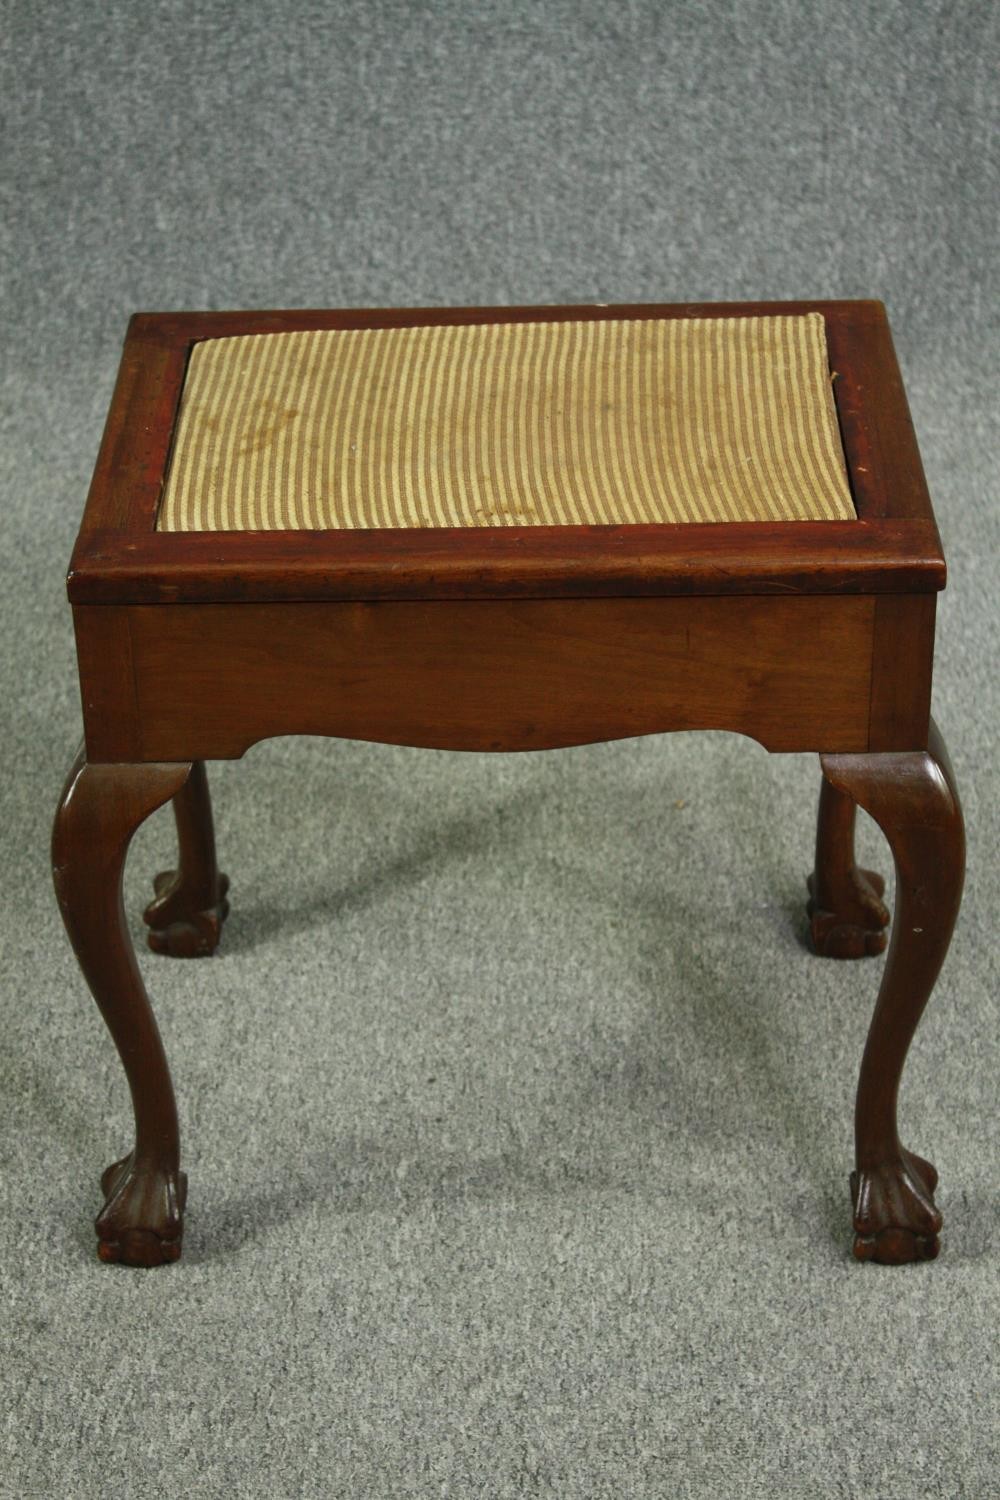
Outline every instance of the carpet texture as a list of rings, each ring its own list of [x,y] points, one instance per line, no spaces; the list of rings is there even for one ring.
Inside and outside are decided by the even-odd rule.
[[[996,900],[998,817],[995,424],[996,10],[984,3],[556,4],[108,4],[4,6],[2,205],[3,746],[0,1067],[3,1214],[0,1220],[0,1494],[13,1497],[668,1496],[984,1500],[997,1494]],[[810,864],[818,768],[727,735],[682,735],[518,757],[445,754],[305,739],[272,742],[212,771],[220,849],[234,904],[219,957],[199,964],[142,958],[175,1073],[191,1187],[184,1261],[151,1274],[100,1266],[92,1249],[98,1173],[130,1140],[122,1072],[63,936],[47,873],[50,817],[81,728],[64,578],[129,313],[138,308],[879,296],[888,304],[951,571],[939,612],[935,713],[951,746],[970,828],[968,890],[950,956],[911,1055],[900,1104],[905,1141],[939,1166],[946,1236],[939,1262],[895,1271],[851,1263],[848,1192],[853,1084],[882,962],[822,963],[805,950],[804,876]],[[164,811],[137,836],[125,891],[137,938],[151,874],[171,863],[174,834]],[[887,871],[885,846],[865,822],[863,862]]]

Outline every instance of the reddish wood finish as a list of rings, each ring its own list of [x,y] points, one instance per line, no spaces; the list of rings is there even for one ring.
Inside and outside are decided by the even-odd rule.
[[[167,455],[189,355],[188,343],[133,336],[134,319],[126,336],[122,359],[84,514],[83,531],[99,526],[123,532],[151,531],[155,524]]]
[[[771,749],[867,749],[869,681],[874,600],[850,597],[831,609],[824,599],[457,601],[428,606],[421,603],[135,607],[124,612],[133,665],[126,701],[136,703],[142,759],[236,758],[258,739],[277,734],[320,734],[464,750],[529,750],[677,729],[732,729],[755,737]],[[114,721],[101,715],[86,718],[88,752],[109,759],[133,758],[131,727],[117,748]],[[86,636],[94,609],[77,609],[78,632]],[[806,641],[808,650],[789,650],[791,640]]]
[[[855,800],[879,823],[892,848],[897,878],[897,909],[889,953],[861,1067],[856,1110],[856,1170],[852,1177],[856,1257],[894,1264],[936,1257],[941,1218],[932,1198],[938,1175],[932,1165],[901,1147],[895,1116],[899,1083],[909,1046],[946,954],[959,907],[964,874],[965,846],[962,813],[948,756],[936,727],[932,725],[928,750],[880,756],[822,756],[823,775],[838,792]]]
[[[126,607],[106,606],[89,612],[82,627],[78,610],[75,619],[77,657],[87,752],[92,761],[142,759],[141,728],[137,710],[132,645]]]
[[[814,872],[807,881],[810,897],[807,907],[815,951],[823,957],[855,958],[882,952],[886,945],[889,913],[881,899],[885,888],[884,878],[872,871],[859,869],[855,864],[854,841],[856,806],[853,800],[824,779],[821,784]]]
[[[68,591],[74,603],[291,602],[636,596],[840,594],[915,593],[944,586],[936,559],[937,532],[929,522],[888,520],[879,522],[751,523],[564,527],[185,533],[142,532],[127,537],[103,530],[82,534],[72,564]]]
[[[132,1153],[106,1170],[101,1182],[107,1199],[96,1223],[101,1259],[149,1267],[180,1258],[186,1180],[180,1171],[178,1119],[166,1057],[132,947],[122,901],[122,875],[128,847],[135,830],[149,814],[181,790],[191,770],[190,764],[91,765],[81,751],[70,773],[56,814],[52,851],[54,879],[61,912],[83,973],[112,1035],[129,1081],[137,1135]]]
[[[75,613],[88,755],[95,760],[172,759],[179,743],[185,758],[232,758],[269,733],[317,733],[462,749],[532,749],[674,729],[721,728],[748,734],[773,750],[893,750],[926,744],[933,644],[926,620],[934,599],[893,600],[892,653],[880,645],[881,598],[738,598],[511,601],[442,601],[429,608],[412,601],[380,604],[77,607]]]
[[[929,726],[935,626],[936,597],[932,595],[879,596],[876,605],[872,660],[869,749],[876,750],[926,745]]]
[[[944,586],[945,566],[885,315],[877,302],[791,302],[782,303],[158,314],[139,315],[130,324],[120,381],[69,575],[70,598],[76,603],[307,601],[371,598],[576,597],[600,595],[932,592]],[[311,328],[345,328],[580,319],[705,317],[815,311],[825,316],[837,404],[858,522],[421,530],[168,534],[154,529],[187,355],[196,340],[232,334]]]
[[[184,1190],[170,1077],[121,911],[121,871],[132,832],[152,809],[173,797],[180,848],[178,871],[160,875],[148,914],[151,947],[170,954],[211,952],[226,912],[202,759],[237,756],[263,736],[306,732],[457,749],[534,749],[675,729],[735,729],[774,749],[825,752],[811,907],[816,947],[839,957],[877,951],[885,944],[881,879],[854,866],[855,803],[880,821],[897,861],[898,913],[859,1084],[854,1192],[857,1256],[893,1262],[935,1255],[940,1218],[933,1204],[934,1168],[899,1145],[894,1104],[907,1048],[946,951],[962,885],[962,818],[941,740],[929,727],[935,592],[945,584],[944,563],[883,307],[871,301],[660,306],[144,314],[133,320],[68,583],[75,616],[87,754],[74,768],[57,812],[53,849],[56,886],[71,940],[124,1061],[136,1114],[136,1149],[103,1176],[108,1201],[98,1223],[102,1257],[151,1266],[180,1255]],[[593,318],[791,313],[823,312],[857,522],[325,532],[157,534],[155,520],[188,353],[198,338],[282,329]]]
[[[144,919],[149,929],[148,944],[152,951],[175,957],[208,957],[216,950],[229,908],[226,896],[230,881],[217,870],[215,839],[206,769],[202,760],[194,761],[190,775],[173,799],[179,850],[178,869],[159,873],[154,880],[155,898],[144,911]]]

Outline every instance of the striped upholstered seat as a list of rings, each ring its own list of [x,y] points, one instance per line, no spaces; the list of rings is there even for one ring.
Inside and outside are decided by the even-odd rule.
[[[823,316],[816,312],[799,316],[540,322],[272,333],[203,340],[192,349],[158,526],[163,531],[510,526],[855,519],[832,395]]]

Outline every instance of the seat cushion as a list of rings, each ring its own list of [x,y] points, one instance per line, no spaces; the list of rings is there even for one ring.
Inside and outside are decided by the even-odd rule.
[[[816,312],[798,316],[552,321],[273,333],[206,339],[192,348],[157,525],[163,531],[442,527],[855,520],[832,394],[823,316]]]

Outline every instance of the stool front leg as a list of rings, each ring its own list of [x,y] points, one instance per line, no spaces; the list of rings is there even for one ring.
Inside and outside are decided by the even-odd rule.
[[[82,750],[70,773],[56,814],[52,849],[54,882],[64,922],[84,975],[116,1044],[130,1086],[136,1131],[134,1151],[107,1169],[100,1180],[107,1200],[96,1222],[100,1258],[136,1266],[154,1266],[180,1258],[186,1179],[180,1170],[178,1121],[172,1085],[162,1042],[136,962],[123,907],[122,878],[127,851],[135,831],[150,813],[181,791],[191,771],[191,764],[89,764]]]
[[[896,870],[896,910],[891,943],[861,1066],[856,1108],[856,1169],[851,1178],[855,1230],[854,1253],[859,1259],[898,1264],[937,1256],[942,1218],[932,1198],[938,1175],[932,1165],[900,1145],[896,1120],[898,1088],[908,1049],[947,952],[961,899],[965,856],[964,824],[954,778],[941,736],[932,723],[927,751],[861,755],[827,755],[820,758],[824,774],[833,787],[867,810],[884,831],[892,849]]]
[[[886,947],[889,913],[881,898],[885,888],[884,878],[875,872],[859,869],[855,863],[854,844],[856,805],[852,797],[837,788],[824,778],[820,789],[814,873],[807,880],[810,897],[807,906],[814,949],[820,956],[845,959],[881,953]]]
[[[148,945],[154,952],[175,957],[199,957],[212,955],[218,946],[222,925],[230,909],[226,897],[229,879],[218,871],[210,795],[204,761],[195,761],[188,779],[173,798],[179,850],[177,869],[159,873],[154,880],[155,897],[143,914],[149,930]]]

